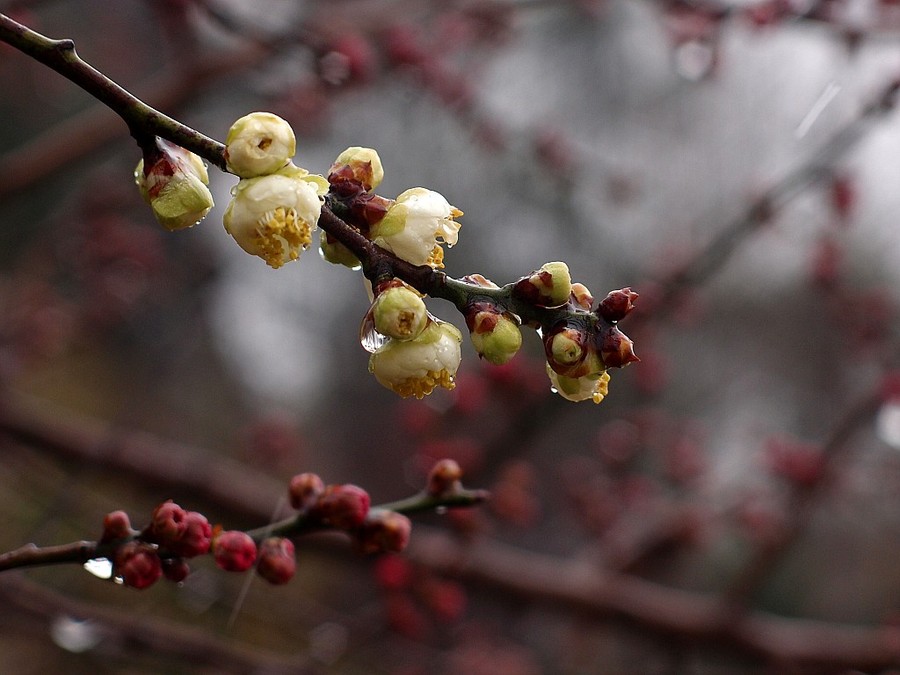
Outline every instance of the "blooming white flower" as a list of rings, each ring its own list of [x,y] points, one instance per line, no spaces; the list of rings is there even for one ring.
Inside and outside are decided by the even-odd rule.
[[[420,399],[429,394],[438,386],[450,389],[455,387],[454,378],[461,360],[460,345],[463,336],[454,325],[434,319],[417,338],[407,341],[389,339],[370,356],[369,369],[380,383],[405,398],[412,396]]]
[[[374,243],[415,265],[428,264],[436,268],[442,267],[443,253],[440,242],[452,246],[457,242],[460,225],[453,219],[462,215],[461,211],[450,205],[444,197],[438,193],[418,186],[403,192],[381,220],[370,228],[370,235]]]
[[[224,215],[225,228],[245,251],[263,258],[272,268],[278,268],[286,262],[297,259],[302,251],[308,248],[321,211],[322,202],[320,198],[327,184],[320,176],[308,175],[304,170],[290,166],[278,173],[241,180],[233,191],[233,198]]]
[[[566,377],[558,374],[548,364],[546,369],[554,391],[567,400],[577,402],[590,399],[598,405],[607,396],[610,377],[607,370],[575,378]]]
[[[204,218],[215,204],[208,188],[208,173],[205,165],[198,155],[158,138],[157,146],[161,154],[146,171],[143,158],[138,164],[134,172],[135,181],[143,198],[151,207],[158,222],[172,232],[192,226]]]
[[[285,166],[296,151],[296,142],[295,135],[289,123],[280,117],[269,112],[253,112],[237,120],[231,127],[227,135],[225,155],[228,169],[242,178],[249,178],[273,173]]]

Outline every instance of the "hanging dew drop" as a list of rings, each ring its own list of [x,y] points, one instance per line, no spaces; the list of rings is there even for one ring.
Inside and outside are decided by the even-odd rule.
[[[89,560],[83,564],[84,569],[95,576],[102,579],[110,579],[113,574],[113,566],[111,560],[104,558],[98,558]]]
[[[360,332],[359,337],[361,346],[369,353],[374,353],[389,339],[375,329],[374,316],[371,307],[366,314],[360,326]]]

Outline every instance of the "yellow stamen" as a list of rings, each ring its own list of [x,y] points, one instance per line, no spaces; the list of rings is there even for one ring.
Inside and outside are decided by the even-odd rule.
[[[608,384],[610,380],[610,374],[605,370],[601,375],[595,387],[592,395],[592,399],[595,404],[601,403],[608,394]]]
[[[440,245],[436,244],[434,248],[425,263],[436,269],[440,269],[444,268],[443,260],[444,252]]]
[[[257,223],[256,232],[254,242],[259,251],[259,255],[273,268],[279,268],[286,262],[285,255],[291,260],[297,259],[301,251],[308,249],[311,244],[311,229],[309,224],[299,217],[295,209],[291,208],[278,207],[264,215]]]
[[[439,386],[449,390],[455,388],[454,378],[445,368],[440,371],[428,371],[424,377],[420,378],[408,378],[400,382],[391,384],[391,389],[402,397],[407,398],[411,396],[421,399],[430,394],[435,388]]]

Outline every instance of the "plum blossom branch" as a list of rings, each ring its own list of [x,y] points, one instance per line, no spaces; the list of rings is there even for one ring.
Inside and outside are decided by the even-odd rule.
[[[426,525],[416,525],[416,535],[404,553],[411,561],[448,576],[488,586],[515,598],[573,609],[593,617],[615,619],[676,638],[717,647],[726,646],[767,663],[829,672],[847,668],[877,671],[900,663],[900,635],[895,627],[851,625],[785,617],[755,610],[735,611],[734,605],[720,596],[676,589],[626,573],[600,569],[592,562],[532,552],[486,539],[466,543]],[[110,435],[79,419],[66,420],[49,406],[29,406],[9,397],[0,409],[0,432],[53,454],[127,471],[155,482],[165,479],[163,465],[172,459],[171,444],[148,435],[113,434],[120,446],[106,442]],[[170,477],[178,487],[192,489],[224,507],[253,518],[267,518],[273,506],[266,501],[280,489],[277,481],[224,462],[212,480],[198,473]],[[234,486],[243,482],[259,486],[259,498],[238,504],[224,491],[210,491],[210,481]],[[208,454],[198,449],[178,445],[178,456],[188,455],[188,464],[209,465]],[[137,465],[128,461],[128,449],[150,459]],[[71,554],[74,558],[83,542],[73,542]],[[327,541],[316,541],[317,547],[326,545]],[[847,432],[836,433],[845,441]],[[398,503],[384,505],[397,509]]]

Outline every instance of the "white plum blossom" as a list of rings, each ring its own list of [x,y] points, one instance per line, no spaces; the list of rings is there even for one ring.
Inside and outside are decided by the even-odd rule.
[[[432,320],[423,332],[416,339],[405,341],[389,339],[370,356],[369,369],[380,383],[405,398],[412,396],[420,399],[429,394],[438,386],[451,389],[455,386],[454,379],[461,360],[460,348],[462,336],[459,330],[451,324],[438,320]]]
[[[297,259],[302,251],[308,248],[321,211],[322,203],[320,196],[326,189],[324,180],[319,176],[309,175],[305,170],[291,166],[277,173],[241,180],[233,190],[233,198],[224,215],[225,228],[245,251],[263,258],[272,268],[277,268],[290,261]]]
[[[284,167],[296,152],[296,142],[295,135],[289,123],[275,114],[266,112],[253,112],[237,120],[231,127],[227,135],[225,155],[228,169],[242,178],[250,178],[273,173]]]
[[[418,186],[403,192],[379,222],[372,226],[370,235],[375,244],[391,252],[400,258],[416,265],[427,264],[436,268],[442,267],[443,253],[440,242],[452,246],[457,242],[460,225],[453,219],[462,215],[461,211],[450,205],[441,194]]]

